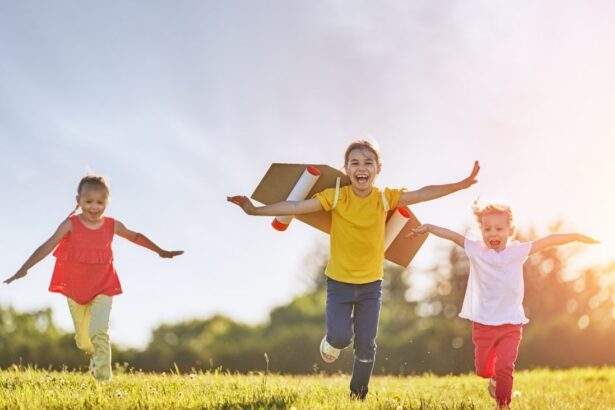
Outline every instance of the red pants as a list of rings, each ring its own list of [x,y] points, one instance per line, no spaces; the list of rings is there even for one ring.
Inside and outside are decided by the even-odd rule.
[[[509,405],[511,401],[512,388],[513,382],[513,372],[520,342],[522,335],[522,325],[507,324],[496,326],[491,326],[473,322],[472,335],[472,340],[475,346],[475,366],[477,375],[486,378],[495,378],[496,382],[496,400],[499,405]]]

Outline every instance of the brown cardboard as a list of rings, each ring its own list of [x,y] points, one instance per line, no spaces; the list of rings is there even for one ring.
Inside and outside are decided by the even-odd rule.
[[[412,229],[417,227],[421,224],[411,210],[407,207],[405,207],[410,213],[410,217],[400,232],[385,252],[385,259],[404,267],[408,267],[410,263],[426,239],[428,235],[417,235],[410,238],[405,238],[404,236],[410,233]],[[391,210],[388,215],[387,220],[392,216],[395,210]]]
[[[350,179],[340,171],[329,166],[320,164],[291,164],[273,163],[251,196],[255,200],[267,205],[281,201],[285,201],[307,166],[317,167],[322,174],[306,198],[310,198],[315,194],[329,188],[335,187],[337,177],[341,178],[340,186],[350,185]],[[409,238],[403,238],[411,229],[420,225],[418,220],[410,210],[411,217],[399,234],[393,241],[385,253],[386,259],[406,268],[425,240],[428,235],[422,235]],[[331,226],[331,213],[324,211],[294,216],[299,220],[328,234]],[[388,213],[387,220],[393,215],[394,210]]]

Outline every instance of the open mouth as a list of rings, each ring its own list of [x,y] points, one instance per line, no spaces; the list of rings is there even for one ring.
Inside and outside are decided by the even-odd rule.
[[[366,183],[369,179],[369,177],[367,176],[363,176],[364,175],[360,176],[356,176],[356,178],[357,182],[362,183]]]
[[[490,246],[493,246],[491,247],[496,248],[500,246],[501,242],[500,240],[490,240],[489,242]]]

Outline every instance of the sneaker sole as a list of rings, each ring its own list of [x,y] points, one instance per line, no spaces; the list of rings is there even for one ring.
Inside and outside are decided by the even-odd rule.
[[[338,357],[333,357],[332,359],[328,357],[329,355],[324,352],[324,348],[326,341],[326,335],[325,335],[322,340],[320,344],[320,352],[322,360],[327,363],[332,363],[336,361]]]

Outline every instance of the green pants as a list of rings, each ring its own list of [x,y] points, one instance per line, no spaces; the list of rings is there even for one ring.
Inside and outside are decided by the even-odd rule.
[[[112,297],[105,295],[98,295],[89,304],[79,304],[68,297],[68,303],[75,329],[75,338],[77,347],[91,356],[90,368],[95,378],[100,381],[105,381],[110,380],[112,376],[111,361],[111,346],[108,332],[109,326],[109,320],[112,303]]]

